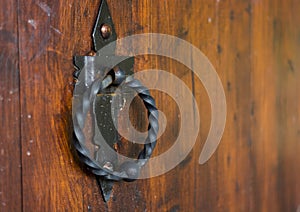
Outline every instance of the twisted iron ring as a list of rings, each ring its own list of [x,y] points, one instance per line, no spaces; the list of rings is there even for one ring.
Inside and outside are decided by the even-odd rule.
[[[76,114],[74,118],[74,131],[75,135],[73,141],[74,146],[76,150],[80,161],[85,164],[88,169],[94,174],[107,180],[119,181],[124,180],[132,180],[137,178],[140,170],[150,158],[154,149],[156,145],[159,126],[158,123],[158,111],[156,107],[155,101],[146,87],[142,85],[140,81],[135,79],[132,77],[126,77],[124,82],[126,86],[132,89],[136,92],[143,102],[145,107],[148,112],[148,135],[145,142],[143,150],[139,153],[138,160],[134,162],[127,162],[123,163],[120,167],[120,171],[115,171],[102,167],[94,160],[90,157],[89,151],[83,144],[83,142],[79,142],[85,140],[83,129],[87,113],[89,111],[90,105],[94,102],[96,95],[102,91],[112,83],[112,78],[108,75],[103,81],[99,80],[95,80],[92,85],[84,94],[82,98],[82,105],[76,109]]]

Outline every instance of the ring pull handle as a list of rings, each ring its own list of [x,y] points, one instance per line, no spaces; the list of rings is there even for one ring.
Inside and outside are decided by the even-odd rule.
[[[74,118],[75,128],[75,134],[77,139],[74,139],[74,145],[78,153],[80,159],[94,174],[102,177],[108,180],[112,180],[116,181],[123,180],[130,180],[137,179],[140,168],[145,165],[145,164],[151,156],[152,153],[156,145],[156,141],[159,128],[158,123],[158,110],[157,110],[154,98],[150,94],[149,89],[142,85],[140,81],[131,77],[125,77],[121,74],[115,79],[110,75],[106,76],[100,83],[100,80],[96,80],[88,90],[83,94],[82,103],[82,110],[77,110]],[[85,136],[83,132],[84,124],[80,123],[84,120],[86,115],[90,109],[90,107],[94,102],[97,95],[103,93],[103,91],[113,84],[123,82],[118,78],[122,78],[126,86],[134,90],[142,100],[144,105],[147,110],[148,114],[148,135],[145,142],[143,150],[139,153],[138,160],[134,163],[128,163],[126,162],[120,166],[120,170],[118,171],[108,167],[102,167],[96,163],[95,163],[93,159],[89,156],[87,147],[83,146],[83,142],[80,142]]]
[[[124,77],[123,74],[114,79],[111,75],[106,76],[103,80],[96,80],[88,90],[83,94],[82,103],[82,110],[77,110],[73,119],[75,134],[74,145],[78,154],[80,161],[84,163],[89,170],[97,176],[101,178],[102,182],[98,182],[101,186],[105,181],[105,188],[107,188],[107,183],[111,184],[112,188],[112,181],[121,181],[119,180],[131,181],[138,178],[140,170],[145,164],[151,156],[152,153],[156,145],[157,134],[159,129],[158,120],[158,111],[156,107],[155,101],[146,87],[142,85],[140,81],[131,77]],[[135,162],[127,161],[120,165],[118,169],[114,170],[114,168],[110,165],[116,162],[114,161],[107,161],[102,167],[98,162],[91,158],[89,151],[85,145],[84,138],[85,136],[83,130],[84,126],[81,122],[86,119],[86,116],[98,95],[103,93],[111,84],[118,83],[121,81],[119,77],[123,78],[124,85],[134,90],[141,99],[148,113],[148,135],[145,142],[143,150],[139,154],[138,158]]]
[[[157,135],[159,127],[158,122],[158,112],[154,99],[150,94],[149,89],[143,86],[141,82],[133,77],[133,72],[134,58],[117,56],[114,53],[114,47],[117,37],[108,7],[106,1],[102,0],[92,36],[96,53],[91,56],[74,56],[74,63],[77,69],[74,73],[74,77],[76,82],[74,91],[73,106],[73,114],[74,136],[73,143],[79,159],[96,177],[105,201],[108,201],[111,193],[114,182],[122,180],[131,181],[138,179],[141,168],[144,166],[151,156],[156,145]],[[118,157],[117,152],[113,150],[114,146],[119,139],[118,129],[114,124],[116,118],[108,114],[117,114],[119,107],[112,105],[112,100],[116,90],[121,85],[133,89],[142,101],[147,111],[148,117],[148,134],[142,150],[139,154],[137,159],[118,164]],[[89,112],[93,118],[93,123],[91,131],[95,133],[89,136],[84,133]],[[89,137],[96,146],[96,159],[91,156],[91,150],[87,143]],[[100,50],[108,44],[112,44],[112,48],[105,53],[105,55],[100,55]]]

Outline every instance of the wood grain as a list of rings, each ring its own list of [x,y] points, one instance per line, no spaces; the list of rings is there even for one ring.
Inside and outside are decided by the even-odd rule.
[[[165,57],[146,55],[135,57],[135,72],[147,69],[163,69],[179,77],[195,95],[201,119],[200,131],[195,147],[183,162],[173,170],[161,176],[129,183],[122,182],[115,185],[110,203],[104,203],[98,189],[95,178],[81,167],[73,156],[70,143],[72,139],[72,123],[71,116],[73,55],[86,55],[92,48],[91,33],[98,10],[101,1],[76,0],[56,1],[19,0],[15,1],[1,0],[0,27],[0,74],[0,112],[2,125],[0,129],[0,211],[208,211],[296,211],[300,206],[300,157],[300,109],[299,79],[300,71],[300,2],[296,0],[187,0],[175,1],[131,0],[125,1],[107,0],[120,38],[128,35],[151,32],[170,34],[186,40],[201,50],[210,60],[216,69],[224,87],[227,101],[227,119],[226,128],[220,145],[213,157],[203,165],[198,165],[198,159],[209,130],[211,119],[211,112],[209,98],[200,80],[184,65]],[[178,107],[172,99],[162,92],[152,91],[159,109],[165,113],[168,120],[166,131],[159,140],[154,155],[163,154],[175,141],[179,130]],[[132,121],[141,129],[147,125],[138,110],[141,104],[132,105]],[[123,153],[133,148],[129,145],[124,145]],[[186,104],[193,108],[193,100],[187,100]]]
[[[63,211],[67,210],[74,211],[87,210],[90,201],[95,201],[98,209],[104,208],[96,183],[93,178],[85,174],[74,160],[70,150],[70,143],[72,139],[71,103],[72,97],[72,81],[73,66],[72,59],[73,55],[87,53],[91,47],[90,34],[98,6],[97,2],[84,1],[50,1],[46,2],[32,1],[20,1],[20,20],[19,24],[21,57],[20,58],[21,76],[23,80],[21,84],[21,103],[23,118],[21,124],[22,128],[23,196],[23,211],[29,211],[33,210],[40,211]]]
[[[0,130],[0,211],[20,211],[22,206],[21,161],[20,152],[21,148],[20,141],[20,112],[19,89],[19,61],[18,50],[17,1],[1,1],[0,2],[1,7],[0,8],[0,121],[1,125]]]

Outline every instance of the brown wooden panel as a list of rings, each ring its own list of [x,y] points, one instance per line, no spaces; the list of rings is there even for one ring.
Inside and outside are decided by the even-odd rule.
[[[22,129],[23,193],[23,211],[66,211],[78,211],[87,210],[90,201],[94,202],[99,210],[104,207],[94,179],[83,173],[77,163],[73,158],[70,149],[70,143],[72,136],[71,104],[72,96],[73,69],[72,58],[74,54],[86,54],[91,45],[90,34],[99,3],[88,1],[24,1],[20,0],[20,20],[19,24],[20,40],[21,94],[21,106],[23,117],[21,125]]]
[[[255,115],[253,118],[253,133],[255,141],[255,159],[259,165],[256,172],[257,184],[257,198],[261,200],[260,209],[265,210],[295,211],[299,205],[299,171],[299,156],[300,151],[299,144],[299,114],[299,97],[297,81],[299,80],[299,38],[299,21],[300,15],[293,11],[300,6],[299,1],[289,1],[288,4],[281,1],[264,1],[253,4],[252,58],[253,98],[253,111]]]
[[[11,1],[1,0],[0,3],[1,7],[0,8],[0,121],[1,125],[0,130],[0,211],[21,211],[21,196],[22,192],[21,181],[21,162],[20,151],[21,147],[20,142],[20,115],[19,92],[19,70],[18,51],[17,10],[17,1]]]
[[[225,89],[227,104],[227,124],[221,144],[212,158],[204,165],[198,165],[199,155],[208,133],[211,119],[210,103],[206,92],[200,80],[185,66],[168,58],[145,55],[137,57],[135,63],[135,71],[152,68],[164,69],[182,79],[195,95],[200,110],[201,126],[197,142],[191,153],[179,166],[162,176],[130,183],[118,183],[114,188],[111,201],[106,204],[102,201],[95,179],[92,175],[85,173],[74,159],[70,150],[70,142],[72,138],[71,103],[72,93],[72,56],[76,54],[84,55],[90,51],[92,45],[90,36],[100,2],[84,0],[51,1],[19,0],[19,13],[16,12],[17,3],[2,0],[0,17],[1,59],[0,103],[2,126],[0,130],[1,141],[0,152],[0,207],[9,211],[105,211],[279,211],[295,211],[300,204],[299,164],[300,144],[299,94],[300,40],[300,2],[296,0],[281,1],[277,0],[184,0],[180,1],[140,0],[121,1],[113,0],[108,1],[118,35],[122,37],[136,33],[157,32],[177,36],[191,43],[202,50],[215,66]],[[178,109],[174,101],[161,92],[153,91],[159,109],[166,113],[168,124],[165,134],[161,137],[154,154],[159,155],[174,143],[179,129],[178,122]],[[19,97],[18,46],[20,58],[20,100]],[[133,118],[136,126],[145,126],[142,119]],[[133,106],[133,117],[138,114],[134,111],[140,106]],[[22,160],[22,182],[20,168],[20,156]],[[185,102],[192,107],[192,101]],[[17,15],[19,22],[17,35]],[[19,142],[21,138],[21,156]]]

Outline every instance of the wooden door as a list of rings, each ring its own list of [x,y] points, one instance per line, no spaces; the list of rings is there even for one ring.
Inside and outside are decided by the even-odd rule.
[[[86,55],[92,48],[91,33],[99,7],[100,1],[78,0],[0,0],[0,121],[0,211],[208,211],[295,211],[300,210],[300,84],[300,2],[296,0],[164,0],[107,0],[119,38],[134,34],[151,32],[168,34],[184,39],[200,49],[214,65],[225,90],[227,105],[227,116],[226,127],[219,147],[210,160],[203,165],[199,165],[198,159],[209,130],[211,119],[210,101],[201,81],[184,65],[164,57],[143,55],[136,58],[135,71],[152,68],[164,69],[181,78],[194,93],[201,119],[200,130],[195,147],[181,164],[162,176],[128,183],[120,182],[115,185],[111,200],[107,203],[103,202],[95,178],[90,174],[83,171],[75,160],[70,149],[72,130],[71,108],[73,87],[73,55]],[[160,154],[172,146],[179,130],[176,104],[165,93],[152,91],[159,109],[166,114],[169,123],[164,134],[160,139],[154,154]]]

